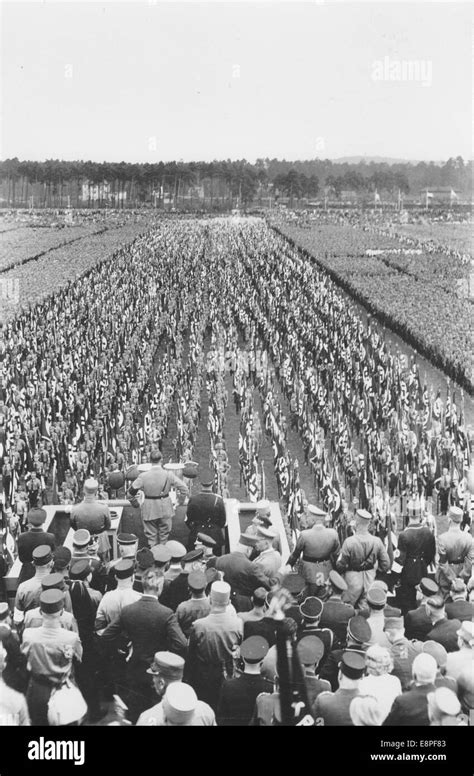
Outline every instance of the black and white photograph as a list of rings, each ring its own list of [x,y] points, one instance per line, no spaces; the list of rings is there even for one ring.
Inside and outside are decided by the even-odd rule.
[[[256,734],[166,733],[131,731],[136,727],[320,727],[298,746],[347,767],[452,770],[461,752],[469,769],[468,728],[474,724],[474,328],[472,52],[473,6],[470,2],[327,0],[195,1],[165,0],[3,0],[0,5],[0,676],[1,776],[46,768],[125,769],[121,746],[139,769],[179,735],[178,759],[220,744],[227,765]]]

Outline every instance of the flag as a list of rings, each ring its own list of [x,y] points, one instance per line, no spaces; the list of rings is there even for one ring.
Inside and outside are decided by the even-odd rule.
[[[380,196],[377,190],[377,188],[374,193],[374,204],[380,202]]]
[[[450,196],[450,201],[452,202],[456,199],[458,199],[458,195],[456,193],[453,189],[451,189]]]

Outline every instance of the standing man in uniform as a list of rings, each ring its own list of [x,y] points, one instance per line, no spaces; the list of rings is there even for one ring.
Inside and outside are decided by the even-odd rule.
[[[172,503],[169,496],[170,489],[173,485],[180,495],[188,495],[188,489],[184,482],[171,472],[164,470],[161,463],[162,455],[159,450],[155,450],[150,454],[151,469],[140,474],[129,489],[129,493],[132,497],[131,505],[138,506],[135,497],[139,490],[143,490],[144,500],[141,509],[141,515],[143,522],[144,532],[150,548],[158,544],[165,544],[168,540],[171,528],[173,513]]]
[[[337,570],[341,573],[345,573],[345,581],[347,585],[351,604],[355,606],[365,600],[367,592],[375,578],[376,566],[382,572],[387,572],[390,568],[390,562],[388,554],[380,538],[369,534],[369,525],[372,515],[364,509],[358,509],[356,513],[356,523],[355,534],[345,539],[342,549],[337,561]]]
[[[38,507],[34,507],[27,513],[28,528],[27,532],[20,534],[17,544],[18,554],[19,559],[23,564],[19,575],[18,584],[20,584],[33,576],[36,571],[32,562],[32,554],[34,549],[41,545],[48,545],[51,549],[55,549],[55,539],[54,534],[44,531],[42,527],[46,519],[47,514],[45,510]]]
[[[462,508],[451,506],[448,513],[449,525],[448,530],[438,536],[439,564],[436,577],[440,588],[441,594],[446,598],[449,592],[453,580],[458,577],[466,583],[471,577],[474,557],[474,541],[472,535],[461,530],[461,525],[463,518]]]
[[[416,589],[416,601],[418,604],[417,608],[412,609],[406,613],[404,619],[407,636],[407,638],[424,641],[432,627],[431,619],[427,607],[427,602],[430,597],[439,594],[439,586],[435,581],[425,576],[420,582]]]
[[[25,614],[28,610],[36,608],[39,604],[42,591],[42,582],[44,578],[50,574],[53,564],[53,558],[51,547],[47,545],[40,545],[33,550],[32,556],[35,572],[34,576],[26,580],[19,585],[16,594],[14,612],[14,624],[18,626],[22,625],[24,620]]]
[[[288,560],[288,564],[293,567],[301,556],[298,571],[308,584],[313,586],[312,591],[317,596],[326,594],[325,584],[330,572],[334,567],[341,548],[336,529],[326,527],[323,522],[327,514],[313,505],[309,505],[308,510],[314,517],[314,523],[312,528],[302,531],[297,540],[296,545]]]
[[[398,600],[403,615],[416,606],[416,587],[427,574],[429,565],[434,561],[436,553],[436,540],[430,529],[421,523],[421,508],[416,506],[412,503],[408,504],[407,509],[409,520],[407,528],[398,535],[398,544],[399,556],[396,561],[402,567]]]
[[[320,622],[321,628],[328,628],[334,633],[334,646],[340,647],[345,643],[347,635],[347,626],[350,619],[355,615],[355,608],[350,604],[343,602],[342,596],[348,589],[345,580],[339,575],[337,571],[333,570],[329,573],[328,586],[329,598],[324,602]]]
[[[213,492],[214,477],[209,471],[201,476],[201,492],[190,498],[187,507],[186,523],[190,531],[187,548],[190,550],[194,549],[197,535],[201,532],[211,537],[216,543],[214,554],[220,557],[224,543],[223,529],[226,524],[226,513],[223,497]]]
[[[110,548],[107,532],[111,527],[111,521],[109,507],[98,499],[97,494],[99,485],[96,480],[89,478],[84,483],[84,498],[82,502],[73,506],[71,513],[71,523],[74,530],[83,529],[87,529],[92,536],[98,536],[98,554],[103,559],[108,559]]]

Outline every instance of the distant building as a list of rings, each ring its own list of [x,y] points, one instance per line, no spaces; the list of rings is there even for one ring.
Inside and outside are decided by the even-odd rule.
[[[117,202],[125,201],[127,198],[127,192],[124,190],[120,190],[112,191],[110,183],[106,181],[95,183],[88,181],[82,183],[81,199],[85,201],[100,202],[98,201]]]
[[[455,202],[460,199],[460,192],[455,190],[449,186],[441,186],[439,187],[429,187],[421,190],[419,196],[421,201],[424,202],[428,196],[428,199],[433,203],[437,203],[441,202],[446,203]]]

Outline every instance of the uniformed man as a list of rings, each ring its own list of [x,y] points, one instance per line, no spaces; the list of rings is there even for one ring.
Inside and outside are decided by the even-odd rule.
[[[144,500],[140,510],[145,534],[150,548],[159,543],[163,544],[167,543],[171,528],[173,514],[173,507],[169,494],[172,486],[180,493],[184,495],[188,495],[188,489],[184,482],[172,472],[164,470],[161,463],[163,454],[158,450],[153,450],[150,456],[151,468],[147,471],[140,474],[129,489],[129,493],[133,499],[141,489],[144,494]],[[134,501],[133,505],[137,506],[138,502]]]
[[[95,479],[90,478],[84,481],[84,498],[82,502],[73,506],[71,513],[71,524],[74,530],[83,529],[89,530],[91,536],[98,536],[98,554],[103,560],[107,560],[110,552],[110,546],[107,532],[111,527],[111,520],[109,507],[101,501],[99,501],[97,496],[99,484]]]
[[[108,568],[98,556],[96,552],[97,545],[93,540],[90,533],[87,529],[79,529],[73,533],[71,567],[74,560],[89,560],[92,574],[91,587],[102,594],[105,590],[107,585],[107,570]]]
[[[167,688],[162,703],[162,708],[163,716],[156,724],[159,726],[216,726],[215,713],[209,705],[198,698],[194,690],[191,686],[181,682],[171,682]]]
[[[153,555],[150,549],[146,547],[137,552],[135,564],[135,577],[133,585],[133,589],[139,593],[143,593],[142,577],[146,570],[154,565],[154,560]]]
[[[415,657],[412,667],[413,683],[409,690],[396,697],[389,714],[383,723],[383,726],[429,726],[427,698],[428,694],[435,691],[435,681],[437,670],[436,660],[429,654],[421,653]]]
[[[251,596],[251,600],[253,607],[250,611],[244,612],[239,612],[238,615],[244,624],[249,621],[259,621],[263,619],[266,613],[265,605],[268,591],[261,587],[256,589]]]
[[[185,546],[179,542],[172,540],[167,542],[164,547],[171,552],[170,564],[164,575],[165,576],[165,580],[170,582],[178,577],[182,572],[182,567],[181,562],[184,556],[187,554]]]
[[[346,642],[347,630],[347,625],[350,619],[355,615],[355,608],[350,604],[343,602],[342,597],[347,590],[347,585],[345,581],[337,571],[331,569],[327,582],[329,597],[323,604],[323,609],[320,621],[320,626],[328,628],[334,633],[334,647],[340,647]]]
[[[61,628],[60,619],[64,604],[64,595],[60,590],[52,589],[40,593],[40,608],[43,619],[43,626],[25,629],[23,636],[22,650],[26,656],[30,678],[27,694],[27,699],[32,725],[48,725],[48,702],[54,688],[60,685],[67,679],[72,682],[73,660],[82,661],[82,645],[77,633]]]
[[[135,564],[133,558],[122,558],[113,566],[113,573],[117,580],[117,587],[113,590],[106,592],[100,601],[96,614],[95,623],[95,631],[100,635],[103,631],[113,620],[119,616],[123,607],[140,599],[140,594],[133,589]]]
[[[58,589],[64,594],[64,608],[61,614],[60,623],[62,627],[77,633],[78,629],[77,623],[72,613],[72,604],[70,594],[65,581],[63,575],[59,573],[52,573],[42,578],[41,583],[42,592],[52,589]],[[30,609],[25,613],[24,624],[24,628],[39,627],[42,625],[42,617],[39,604],[36,608]]]
[[[448,653],[458,650],[458,632],[461,627],[461,622],[456,619],[449,620],[446,616],[444,600],[442,596],[438,594],[429,598],[426,603],[428,615],[431,619],[432,627],[426,636],[426,640],[433,640],[443,645]]]
[[[302,531],[297,540],[296,545],[288,560],[288,565],[293,567],[300,558],[298,570],[307,583],[314,586],[314,593],[321,595],[326,594],[325,583],[336,562],[340,549],[340,545],[337,531],[324,525],[326,513],[317,507],[309,505],[307,510],[314,516],[314,523],[312,528]]]
[[[356,513],[355,526],[355,534],[345,539],[336,565],[339,572],[344,574],[350,600],[353,606],[359,605],[365,600],[367,591],[374,580],[377,567],[382,573],[390,570],[390,560],[381,539],[369,533],[369,524],[372,517],[368,510],[358,509]]]
[[[303,669],[303,674],[310,706],[312,708],[317,696],[322,692],[331,692],[331,686],[329,682],[318,677],[318,667],[324,654],[325,650],[323,642],[317,636],[309,635],[302,638],[297,645],[297,653]]]
[[[439,592],[439,587],[437,583],[428,577],[423,577],[416,589],[416,594],[418,607],[406,613],[404,619],[407,638],[424,641],[432,627],[431,620],[426,605],[428,598],[435,595]]]
[[[457,577],[466,582],[470,579],[472,572],[472,565],[474,558],[474,541],[472,535],[461,530],[461,525],[463,518],[463,512],[459,507],[453,506],[449,508],[448,519],[448,530],[438,536],[439,565],[437,571],[436,578],[443,596],[447,597],[452,581]]]
[[[453,580],[451,585],[450,598],[450,602],[446,603],[446,614],[449,619],[457,619],[462,622],[467,620],[472,621],[474,617],[474,603],[466,600],[467,591],[466,586],[462,579],[457,578]]]
[[[409,640],[405,635],[405,630],[403,618],[401,617],[393,617],[385,619],[384,630],[390,644],[389,650],[393,661],[394,666],[391,673],[399,679],[402,687],[402,691],[409,689],[412,681],[412,665],[416,656],[422,652],[423,648],[423,642],[416,640]]]
[[[187,600],[183,601],[177,606],[176,613],[179,624],[184,634],[188,639],[190,634],[192,625],[196,620],[206,617],[210,613],[211,609],[209,598],[204,594],[208,583],[205,573],[199,570],[189,572],[187,580],[189,591],[191,597]]]
[[[448,654],[446,662],[446,674],[458,681],[465,671],[470,671],[472,676],[474,661],[474,625],[472,621],[463,621],[457,634],[458,638],[458,650]]]
[[[200,549],[202,546],[203,552],[203,563],[208,568],[215,567],[217,557],[214,553],[216,546],[215,540],[211,537],[201,532],[197,534],[195,545],[195,549]]]
[[[165,582],[162,593],[160,596],[160,603],[176,612],[178,605],[189,598],[189,574],[193,571],[198,570],[203,571],[202,563],[203,549],[198,550],[194,550],[184,555],[181,560],[181,569],[180,574],[171,581]]]
[[[187,505],[186,522],[190,532],[187,546],[189,551],[194,548],[198,533],[202,532],[215,540],[216,544],[214,550],[215,556],[221,556],[224,540],[223,528],[226,524],[226,514],[224,500],[220,495],[213,492],[214,476],[210,471],[201,475],[201,492],[191,497]]]
[[[253,563],[267,576],[270,581],[275,580],[282,565],[282,561],[281,554],[273,548],[273,542],[278,533],[273,529],[269,529],[262,526],[258,527],[256,535],[257,539],[256,549],[258,554]]]
[[[324,654],[321,663],[323,663],[333,648],[334,636],[333,632],[328,628],[320,628],[320,620],[323,608],[323,604],[321,600],[313,596],[309,596],[300,606],[300,610],[303,620],[298,630],[298,641],[307,636],[316,636],[321,640],[324,646]]]
[[[109,591],[114,590],[117,586],[117,579],[113,571],[115,565],[123,559],[131,559],[135,561],[138,553],[138,538],[135,534],[122,532],[117,534],[117,545],[118,557],[108,563],[106,568],[107,572],[107,577],[106,590]]]
[[[313,707],[313,716],[317,725],[332,726],[353,726],[349,710],[352,699],[358,695],[360,681],[364,675],[366,670],[364,657],[353,651],[345,651],[341,658],[338,675],[338,689],[334,692],[323,692],[318,695]]]
[[[369,645],[377,645],[388,648],[390,643],[384,630],[385,620],[385,614],[384,612],[387,600],[387,596],[384,590],[377,586],[371,586],[367,593],[367,602],[369,609],[369,614],[367,621],[371,629],[371,637],[369,641]]]
[[[155,654],[152,665],[147,669],[147,673],[151,676],[154,689],[158,699],[158,703],[145,711],[139,716],[136,726],[157,726],[162,724],[163,714],[162,700],[168,686],[171,682],[182,682],[185,663],[185,659],[178,655],[168,651],[160,651]]]
[[[343,654],[348,651],[355,652],[361,656],[365,664],[365,653],[367,649],[371,634],[370,626],[367,623],[366,619],[356,614],[348,623],[346,644],[343,648],[333,649],[322,665],[319,675],[321,679],[326,679],[331,685],[332,690],[335,691],[338,686],[338,668]]]
[[[402,567],[400,578],[400,585],[397,598],[403,615],[416,607],[416,586],[420,583],[421,579],[427,575],[428,567],[434,562],[436,553],[436,540],[430,529],[421,522],[422,515],[421,508],[413,502],[409,502],[407,509],[409,522],[407,528],[398,535],[398,547],[399,555],[396,562]]]
[[[245,639],[240,646],[240,658],[243,663],[243,672],[236,676],[224,680],[221,688],[216,715],[218,726],[248,726],[253,713],[257,696],[268,689],[268,682],[262,677],[261,672],[262,663],[269,649],[269,644],[263,637],[256,635]]]
[[[20,534],[17,543],[18,556],[22,564],[18,581],[18,585],[35,575],[35,569],[32,562],[32,554],[34,549],[38,546],[43,545],[47,545],[54,549],[56,544],[54,534],[44,531],[42,527],[46,519],[47,515],[45,510],[38,507],[34,507],[27,513],[28,528],[27,532]]]
[[[24,620],[25,614],[28,610],[36,608],[39,604],[42,591],[42,580],[51,573],[53,562],[52,548],[48,545],[40,545],[33,550],[32,557],[35,572],[35,576],[19,584],[16,594],[14,612],[14,622],[16,626],[21,626]]]
[[[223,573],[225,581],[229,583],[232,589],[233,603],[237,611],[247,611],[251,609],[250,597],[257,587],[263,587],[269,591],[270,583],[268,578],[258,566],[249,560],[249,553],[256,543],[256,537],[245,534],[241,534],[239,542],[233,551],[217,557],[215,569]]]

